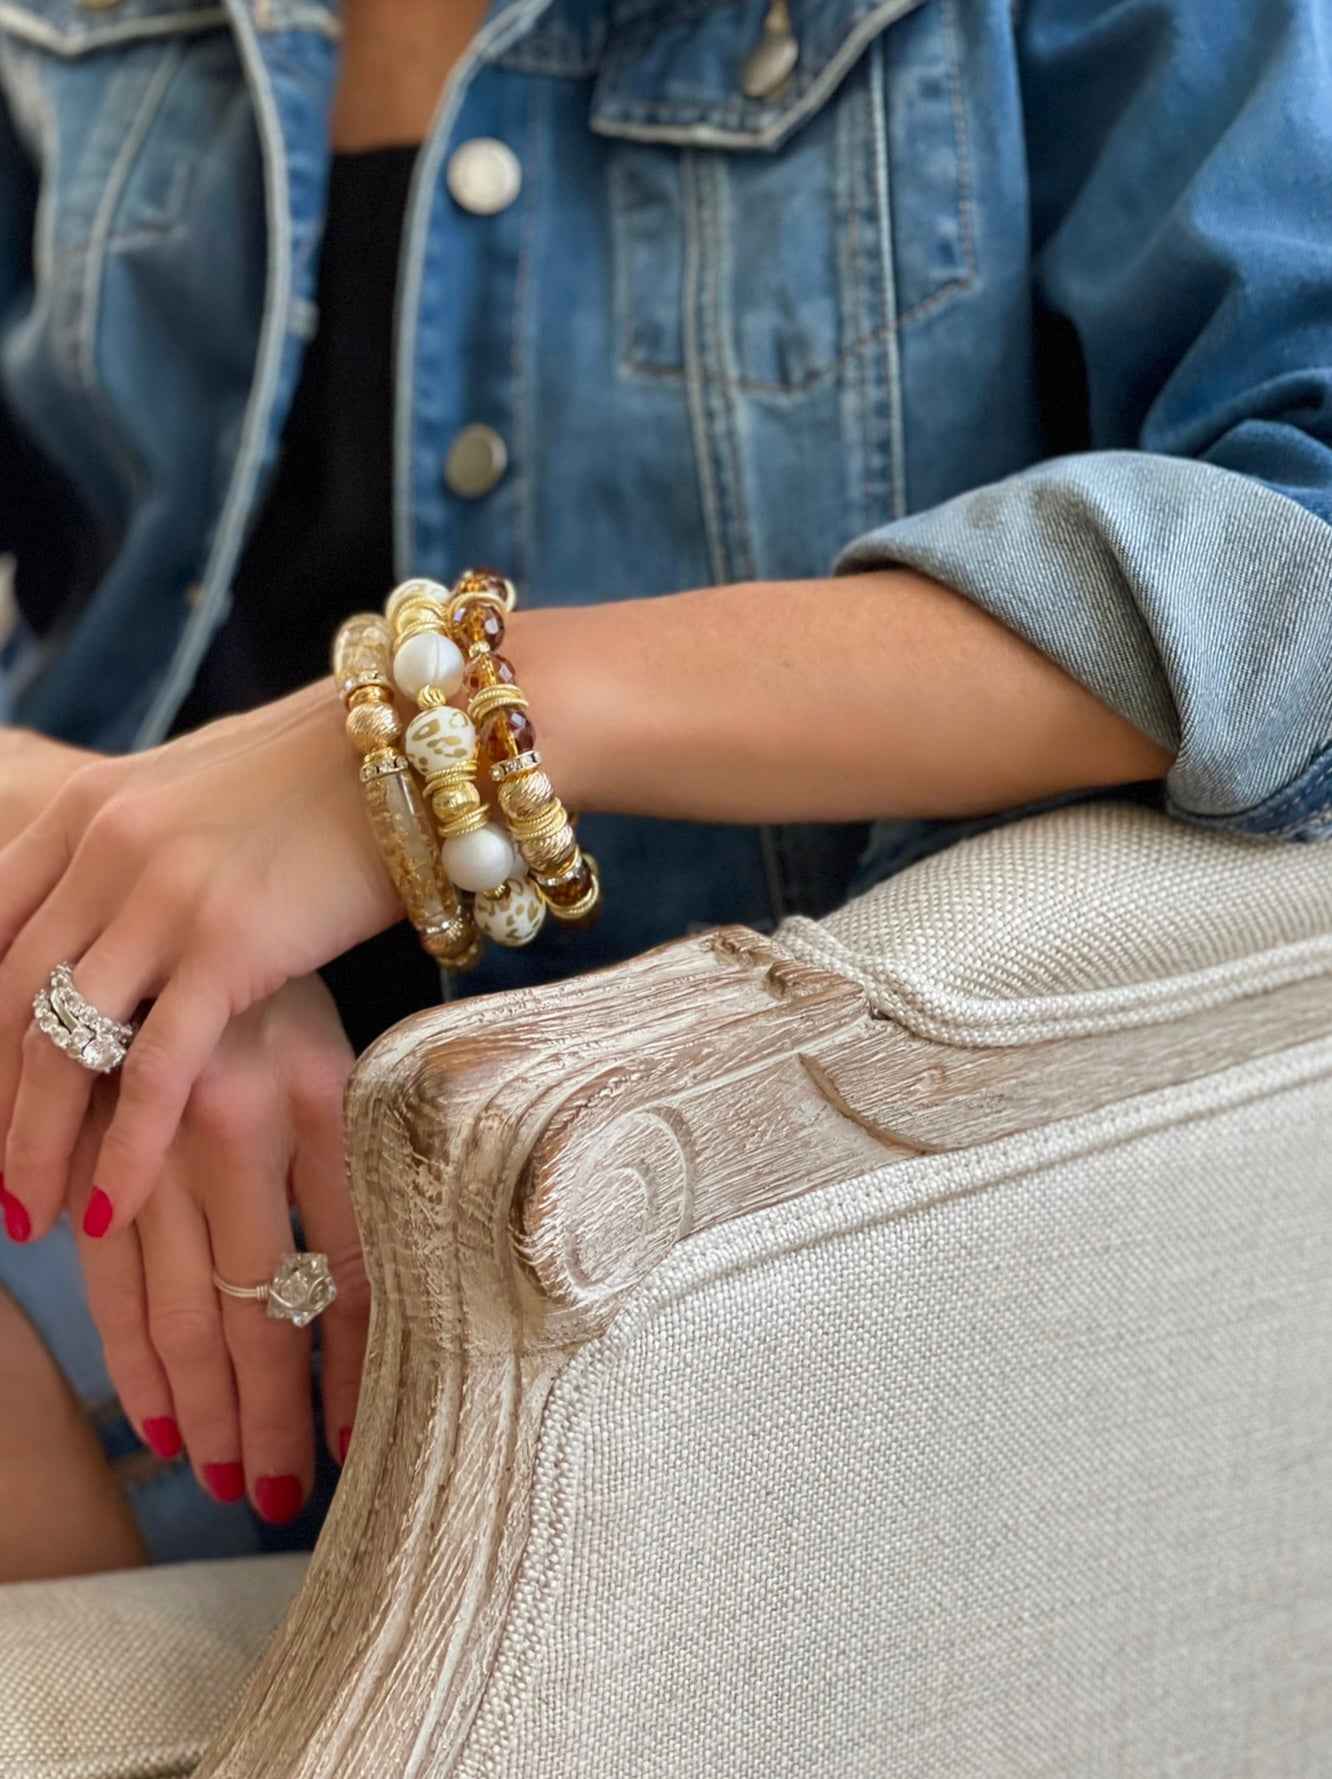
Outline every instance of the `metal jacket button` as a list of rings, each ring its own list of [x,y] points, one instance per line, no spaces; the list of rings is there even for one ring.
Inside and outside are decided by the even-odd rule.
[[[479,498],[492,490],[504,475],[508,460],[507,448],[501,436],[491,427],[481,422],[463,427],[455,437],[446,457],[443,474],[446,485],[454,494],[464,498]]]
[[[740,89],[749,98],[762,100],[776,98],[787,86],[799,57],[799,44],[792,30],[788,0],[772,0],[759,38],[745,58],[740,71]]]
[[[446,171],[446,183],[455,202],[465,211],[479,215],[491,215],[503,211],[516,200],[522,188],[522,169],[517,157],[508,145],[494,138],[481,137],[462,143],[449,158]]]

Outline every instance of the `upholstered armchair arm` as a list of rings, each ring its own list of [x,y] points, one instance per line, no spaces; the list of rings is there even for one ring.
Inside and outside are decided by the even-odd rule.
[[[370,1348],[351,1460],[304,1583],[240,1704],[200,1768],[201,1779],[444,1779],[456,1770],[507,1631],[526,1550],[544,1411],[563,1370],[606,1331],[675,1248],[705,1229],[889,1168],[1005,1140],[1317,1041],[1332,1031],[1332,886],[1321,858],[1188,834],[1135,809],[1068,811],[989,836],[908,874],[821,926],[794,921],[773,941],[736,928],[686,940],[611,971],[549,988],[441,1008],[395,1029],[362,1060],[349,1097],[349,1153],[375,1298]]]

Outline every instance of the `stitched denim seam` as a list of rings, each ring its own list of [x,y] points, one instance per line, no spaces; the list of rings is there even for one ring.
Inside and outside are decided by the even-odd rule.
[[[87,25],[74,31],[63,31],[7,0],[0,0],[0,29],[9,31],[17,38],[64,59],[73,59],[94,51],[133,41],[198,33],[225,26],[229,20],[225,6],[211,6],[191,12],[175,13],[156,18],[144,18]]]
[[[662,128],[695,129],[688,146],[766,149],[777,145],[811,115],[840,82],[876,35],[920,4],[922,0],[887,0],[867,13],[846,33],[834,53],[807,73],[802,83],[798,74],[780,112],[763,121],[771,106],[737,97],[722,104],[622,98],[598,116],[594,110],[591,126],[596,134],[659,142]],[[739,126],[744,117],[756,117],[758,128],[744,129]],[[629,59],[627,47],[605,66]],[[663,120],[654,128],[653,118]]]
[[[713,578],[719,586],[727,580],[725,546],[718,491],[711,456],[706,391],[699,346],[700,255],[697,179],[697,158],[693,150],[683,150],[681,157],[681,183],[684,232],[682,289],[684,374],[690,423]]]
[[[149,484],[145,466],[130,443],[97,370],[96,351],[109,247],[115,214],[148,133],[183,59],[183,47],[179,39],[163,51],[126,130],[116,157],[107,171],[105,187],[93,218],[85,255],[77,353],[80,378],[87,400],[101,415],[117,447],[117,454],[141,497]]]
[[[714,334],[713,353],[727,374],[727,384],[711,386],[718,392],[714,404],[722,438],[732,535],[731,561],[732,577],[747,581],[754,578],[750,528],[744,484],[744,461],[732,397],[734,390],[731,319],[724,296],[731,280],[723,276],[728,244],[735,239],[725,209],[728,188],[716,156],[706,162],[709,190],[706,209],[712,227],[711,262],[715,270],[709,294]]]
[[[963,259],[965,270],[963,282],[970,281],[975,272],[974,239],[971,192],[972,188],[969,160],[969,135],[966,125],[964,100],[961,88],[960,59],[956,29],[955,0],[940,0],[948,59],[950,95],[954,122],[954,133],[959,175],[958,210],[962,233]]]
[[[679,380],[683,375],[683,368],[651,366],[636,359],[633,341],[634,306],[631,287],[628,217],[630,208],[625,189],[627,174],[622,157],[614,152],[609,159],[607,185],[610,210],[612,311],[616,333],[617,357],[622,371],[650,375],[668,375]]]
[[[542,134],[538,126],[537,87],[530,84],[527,96],[527,144],[523,159],[524,172],[518,260],[515,282],[513,343],[512,354],[516,527],[518,547],[513,579],[521,587],[530,587],[532,580],[533,499],[526,370],[527,344],[527,316],[530,303],[541,175],[540,160]]]
[[[275,9],[274,0],[254,0],[253,11],[254,24],[257,31],[269,35],[291,30],[314,30],[337,42],[341,41],[343,34],[339,16],[314,0],[284,0],[279,8]]]
[[[882,39],[878,39],[871,49],[871,122],[874,150],[874,185],[879,227],[881,296],[886,349],[886,373],[888,380],[889,448],[892,453],[889,486],[889,506],[894,519],[903,516],[907,509],[905,438],[902,387],[900,343],[898,337],[896,253],[893,230],[892,169],[888,150]]]
[[[857,330],[868,326],[869,316],[866,311],[867,279],[866,257],[862,245],[862,223],[860,198],[855,180],[846,180],[846,230],[840,231],[845,241],[844,252],[839,253],[839,275],[854,304],[854,319]],[[872,400],[868,372],[868,353],[849,354],[847,362],[854,374],[860,437],[861,474],[859,478],[861,503],[859,531],[868,527],[869,477],[874,451],[870,412]],[[838,176],[840,185],[846,163],[841,162],[841,155],[854,166],[857,150],[864,141],[859,118],[853,113],[849,99],[840,109],[837,150],[839,157]]]

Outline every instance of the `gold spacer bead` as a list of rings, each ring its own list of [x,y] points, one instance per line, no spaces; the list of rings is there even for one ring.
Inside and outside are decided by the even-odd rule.
[[[474,695],[468,705],[468,716],[477,729],[495,711],[509,708],[525,710],[529,707],[527,698],[517,685],[496,685],[483,688]]]
[[[476,758],[474,753],[467,759],[444,766],[424,778],[424,787],[428,796],[437,787],[465,783],[474,783],[476,775]]]
[[[442,791],[429,800],[431,810],[441,829],[471,813],[481,806],[481,800],[474,794],[469,795],[464,787]]]
[[[510,833],[519,846],[525,846],[527,842],[546,839],[560,831],[568,822],[568,814],[560,800],[552,797],[545,809],[530,817],[519,817],[509,816]]]
[[[447,707],[450,701],[449,695],[440,688],[435,686],[425,686],[417,697],[417,702],[422,711]]]
[[[345,698],[346,707],[350,711],[366,705],[384,705],[393,703],[393,689],[386,680],[365,678],[348,693]]]
[[[346,732],[349,739],[358,752],[368,756],[391,745],[400,738],[403,728],[402,719],[392,704],[375,701],[352,706],[347,717]]]
[[[526,862],[534,873],[547,874],[558,870],[560,875],[564,875],[566,862],[568,871],[574,869],[581,858],[573,828],[567,822],[549,836],[537,838],[518,843]]]
[[[394,654],[406,641],[419,634],[444,633],[446,624],[446,606],[439,601],[423,594],[404,601],[395,614],[393,629]]]
[[[553,785],[545,772],[540,769],[505,779],[498,787],[498,799],[502,809],[511,822],[533,816],[555,800]]]
[[[485,827],[490,821],[490,811],[484,804],[477,807],[445,817],[435,808],[442,840],[459,838]]]

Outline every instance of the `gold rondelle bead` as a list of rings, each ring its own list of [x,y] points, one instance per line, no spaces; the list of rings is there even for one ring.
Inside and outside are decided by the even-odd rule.
[[[402,720],[397,711],[391,704],[363,703],[354,707],[348,714],[346,726],[347,735],[353,746],[364,755],[393,744],[401,736],[403,727]]]
[[[532,819],[554,800],[554,791],[551,781],[544,771],[536,770],[530,773],[506,779],[498,786],[498,798],[502,809],[511,822]]]
[[[551,834],[527,840],[521,843],[524,860],[534,872],[549,873],[567,864],[571,866],[579,855],[573,828],[566,822]]]

